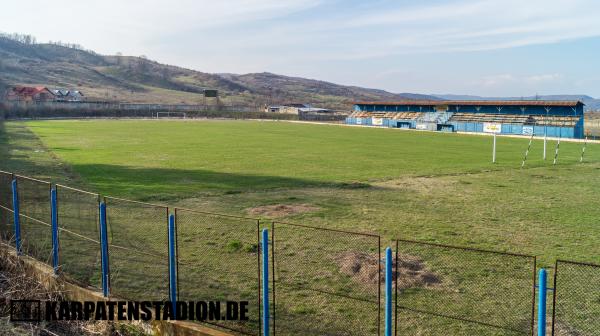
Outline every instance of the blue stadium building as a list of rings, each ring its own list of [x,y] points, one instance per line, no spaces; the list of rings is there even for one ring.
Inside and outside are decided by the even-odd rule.
[[[584,104],[579,101],[541,101],[535,100],[513,101],[430,101],[408,100],[395,102],[355,102],[353,111],[346,120],[346,124],[452,132],[480,132],[504,134],[528,135],[570,138],[584,138]]]

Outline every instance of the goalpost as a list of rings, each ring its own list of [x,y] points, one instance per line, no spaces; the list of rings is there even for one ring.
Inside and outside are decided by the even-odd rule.
[[[187,116],[185,112],[156,112],[155,118],[158,119],[165,118],[170,119],[177,118],[182,119],[186,119],[186,115]]]
[[[588,140],[588,136],[585,136],[584,144],[582,150],[580,159],[580,163],[583,163],[584,161],[584,157],[587,145]]]
[[[525,152],[524,157],[522,161],[521,168],[524,168],[525,165],[530,151],[531,149],[532,144],[534,136],[534,134],[532,131],[531,137],[530,137],[527,149]]]
[[[556,139],[556,144],[554,148],[553,154],[552,165],[555,166],[558,164],[561,142],[565,142],[562,139],[562,129],[566,127],[566,122],[564,119],[560,125],[557,123],[551,125],[560,127],[560,132]],[[579,158],[579,163],[583,163],[585,159],[586,152],[588,145],[588,136],[589,135],[585,134],[581,142],[582,146]],[[550,151],[549,155],[552,155],[551,149],[546,147],[548,147],[548,136],[547,129],[548,125],[546,124],[544,128],[543,143],[543,160],[546,160],[547,154],[546,155],[547,150]],[[535,134],[532,133],[529,139],[529,142],[522,161],[521,164],[521,168],[525,167],[528,157],[530,153],[534,137]],[[493,156],[495,159],[495,152]],[[495,151],[495,145],[494,147],[494,153]]]

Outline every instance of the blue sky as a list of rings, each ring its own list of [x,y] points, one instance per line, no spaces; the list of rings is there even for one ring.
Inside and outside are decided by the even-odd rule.
[[[158,61],[208,72],[244,73],[265,71],[401,92],[470,94],[492,96],[525,96],[537,94],[586,94],[600,98],[600,65],[596,59],[600,53],[600,0],[471,0],[393,1],[383,0],[361,1],[321,0],[181,0],[77,1],[47,6],[45,1],[31,0],[25,3],[13,1],[3,4],[0,14],[0,31],[30,33],[41,41],[58,40],[76,43],[105,54],[145,55]]]

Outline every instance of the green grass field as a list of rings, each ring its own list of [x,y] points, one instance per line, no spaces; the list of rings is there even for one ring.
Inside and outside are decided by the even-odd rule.
[[[1,162],[2,168],[54,179],[109,195],[246,216],[248,208],[277,204],[310,204],[320,209],[313,212],[286,216],[287,221],[311,221],[314,225],[380,234],[387,238],[401,237],[535,254],[550,259],[560,257],[599,262],[600,248],[595,242],[600,236],[596,221],[600,214],[599,186],[600,146],[589,144],[585,164],[578,163],[582,145],[562,142],[557,167],[541,160],[541,141],[534,142],[525,170],[519,169],[527,143],[526,139],[498,138],[498,164],[491,164],[491,137],[481,136],[412,132],[383,129],[297,124],[281,122],[223,121],[186,122],[173,121],[44,121],[5,124],[3,147],[8,159]],[[555,143],[551,141],[549,155],[551,159]]]
[[[558,166],[552,166],[555,142],[549,142],[548,161],[542,161],[542,141],[534,141],[525,169],[520,168],[528,139],[498,137],[498,164],[491,164],[491,137],[483,136],[403,131],[399,130],[276,122],[232,121],[98,121],[51,121],[9,122],[0,126],[0,169],[48,179],[108,195],[225,214],[272,218],[314,226],[380,234],[384,246],[399,238],[536,255],[541,265],[551,267],[556,258],[600,263],[600,191],[600,144],[588,144],[585,163],[579,163],[582,144],[561,142]],[[261,214],[259,207],[276,205],[309,210]],[[290,246],[303,246],[300,240],[288,242]],[[195,256],[192,244],[187,254]]]

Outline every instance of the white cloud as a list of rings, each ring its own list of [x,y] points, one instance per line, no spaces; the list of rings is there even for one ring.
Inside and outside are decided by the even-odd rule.
[[[547,82],[551,82],[562,79],[562,75],[555,73],[553,74],[546,74],[529,76],[524,78],[524,81],[529,82],[527,83],[535,84]]]
[[[600,0],[481,0],[385,1],[347,2],[343,0],[126,0],[54,2],[52,6],[41,0],[31,0],[26,2],[5,1],[0,11],[0,31],[30,33],[42,41],[59,40],[76,43],[103,53],[145,54],[156,60],[211,72],[242,72],[271,71],[302,76],[306,75],[334,81],[339,79],[356,84],[406,91],[413,89],[436,91],[470,90],[474,88],[504,88],[531,90],[540,85],[547,86],[581,76],[568,68],[578,67],[576,56],[568,55],[558,68],[549,68],[540,62],[530,71],[522,64],[506,66],[493,58],[494,51],[534,45],[563,43],[567,41],[600,36]],[[477,57],[491,57],[485,68],[473,70],[462,56],[478,63]],[[533,57],[520,56],[519,61],[532,61]],[[398,72],[400,75],[385,75],[385,71]],[[463,83],[456,83],[459,75]]]
[[[151,49],[153,43],[158,43],[188,32],[201,31],[190,43],[198,43],[207,36],[220,34],[219,30],[225,27],[263,20],[285,15],[317,6],[320,0],[226,0],[222,1],[200,0],[141,0],[65,1],[54,2],[52,6],[47,6],[47,1],[31,0],[26,2],[4,2],[0,11],[0,31],[27,33],[37,36],[39,41],[57,41],[74,42],[104,52],[114,52],[118,50],[135,54],[146,54],[145,50]]]
[[[0,16],[0,30],[32,33],[42,40],[63,40],[106,51],[109,46],[126,50],[140,49],[149,44],[160,44],[183,35],[189,36],[191,43],[210,42],[213,47],[258,46],[269,48],[297,46],[297,56],[326,59],[355,59],[379,57],[396,54],[491,50],[554,42],[600,35],[600,0],[463,0],[432,4],[420,2],[407,5],[403,2],[366,5],[356,8],[341,1],[335,2],[336,11],[327,6],[333,0],[232,0],[222,1],[200,0],[132,0],[76,1],[63,5],[60,1],[54,6],[45,6],[45,1],[33,0],[24,3],[10,2],[4,4]],[[289,20],[282,20],[274,24],[265,21],[276,18],[282,18],[300,11],[309,11],[305,15]],[[250,24],[257,34],[248,36],[242,24]]]
[[[505,86],[515,86],[513,85],[525,86],[538,87],[542,85],[546,85],[563,79],[562,75],[557,73],[545,74],[525,75],[519,76],[507,73],[503,74],[484,76],[478,80],[474,81],[474,85],[479,85],[485,88],[489,88]]]
[[[454,1],[440,5],[421,5],[384,12],[380,11],[368,12],[356,19],[340,24],[347,29],[377,30],[362,42],[359,52],[352,54],[352,58],[366,58],[398,54],[493,50],[540,44],[556,43],[573,39],[600,36],[600,21],[598,17],[600,10],[600,1],[588,0],[488,0],[484,1]]]
[[[290,53],[288,62],[305,61],[365,60],[405,54],[487,51],[543,44],[552,44],[576,39],[600,36],[600,20],[596,19],[600,11],[600,1],[592,0],[501,0],[462,1],[431,5],[422,2],[408,7],[397,3],[392,9],[370,6],[358,13],[349,9],[328,15],[309,16],[305,18],[279,22],[275,25],[262,27],[253,35],[231,33],[220,42],[229,48],[264,50],[279,50]]]
[[[376,11],[362,15],[355,19],[348,22],[346,26],[350,27],[392,25],[417,22],[422,23],[461,17],[476,15],[486,9],[489,5],[490,1],[473,2],[474,1],[462,1],[458,3],[454,2],[438,5],[419,5],[406,8],[401,8],[393,10],[381,11]]]
[[[503,85],[508,82],[514,82],[516,79],[513,75],[509,74],[501,74],[499,75],[487,76],[483,78],[479,81],[479,84],[485,87],[495,86],[499,85]]]

